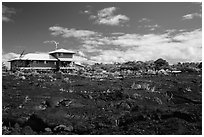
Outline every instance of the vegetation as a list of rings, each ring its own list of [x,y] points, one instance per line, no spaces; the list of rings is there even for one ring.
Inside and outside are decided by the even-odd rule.
[[[2,62],[2,71],[7,71],[8,69],[8,67],[4,64],[6,63]]]
[[[94,72],[94,70],[100,70],[98,69],[104,70],[108,72],[112,72],[124,70],[139,71],[157,70],[157,71],[162,69],[167,70],[179,70],[183,72],[196,72],[202,69],[202,62],[185,62],[183,63],[179,62],[176,64],[171,65],[165,60],[161,58],[158,59],[154,61],[152,60],[143,62],[141,61],[130,61],[123,63],[105,64],[100,63],[102,64],[97,63],[91,66],[91,68]]]

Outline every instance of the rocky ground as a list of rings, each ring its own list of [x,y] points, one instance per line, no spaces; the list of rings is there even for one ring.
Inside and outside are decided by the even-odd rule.
[[[108,135],[112,134],[117,135],[127,135],[134,134],[138,135],[157,134],[167,135],[202,134],[202,79],[201,74],[183,74],[168,76],[152,76],[132,77],[96,79],[74,75],[38,74],[14,74],[4,73],[2,80],[2,123],[3,121],[2,130],[3,134],[29,134],[27,135],[36,134],[46,135],[84,134],[88,135],[93,134],[97,135],[99,134]]]

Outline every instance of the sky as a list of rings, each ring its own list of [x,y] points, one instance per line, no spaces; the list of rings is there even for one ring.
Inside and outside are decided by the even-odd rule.
[[[58,48],[62,48],[78,52],[75,57],[79,61],[92,61],[104,63],[108,63],[132,61],[142,61],[155,60],[159,58],[162,58],[166,60],[171,64],[179,62],[197,62],[202,60],[202,3],[184,2],[126,2],[54,2],[2,2],[2,60],[5,61],[14,57],[18,56],[25,50],[24,54],[34,52],[38,52],[43,53],[51,51],[55,49],[55,43],[51,41],[59,42]]]

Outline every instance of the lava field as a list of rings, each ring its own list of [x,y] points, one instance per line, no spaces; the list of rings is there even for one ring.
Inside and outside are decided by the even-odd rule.
[[[202,74],[184,73],[176,75],[158,75],[154,76],[126,77],[118,78],[110,77],[97,79],[75,75],[39,74],[29,74],[17,75],[13,73],[5,73],[2,77],[2,133],[5,135],[64,135],[68,134],[75,135],[187,135],[202,135]]]

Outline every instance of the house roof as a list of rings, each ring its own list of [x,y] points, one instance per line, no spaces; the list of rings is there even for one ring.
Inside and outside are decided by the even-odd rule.
[[[57,58],[61,61],[73,61],[73,59],[71,58]]]
[[[53,61],[57,61],[57,59],[51,55],[50,54],[53,53],[68,53],[75,54],[75,52],[73,51],[68,50],[64,49],[57,49],[57,50],[49,52],[49,54],[48,53],[30,53],[20,56],[22,57],[17,57],[13,59],[9,60],[10,63],[10,61],[19,60],[42,60]],[[59,58],[60,61],[72,61],[72,58]]]
[[[19,60],[37,60],[52,61],[57,61],[57,59],[51,55],[50,54],[42,53],[29,53],[22,56],[23,57],[18,57],[10,60],[8,61]],[[71,58],[57,58],[61,61],[73,61],[73,59]]]
[[[47,60],[52,61],[56,61],[58,60],[51,55],[43,53],[29,53],[22,56],[23,57],[18,57],[10,60],[8,61],[19,60]]]
[[[49,52],[49,54],[56,53],[68,53],[75,54],[75,52],[70,50],[62,49],[63,48],[59,49],[58,49],[54,51]]]

